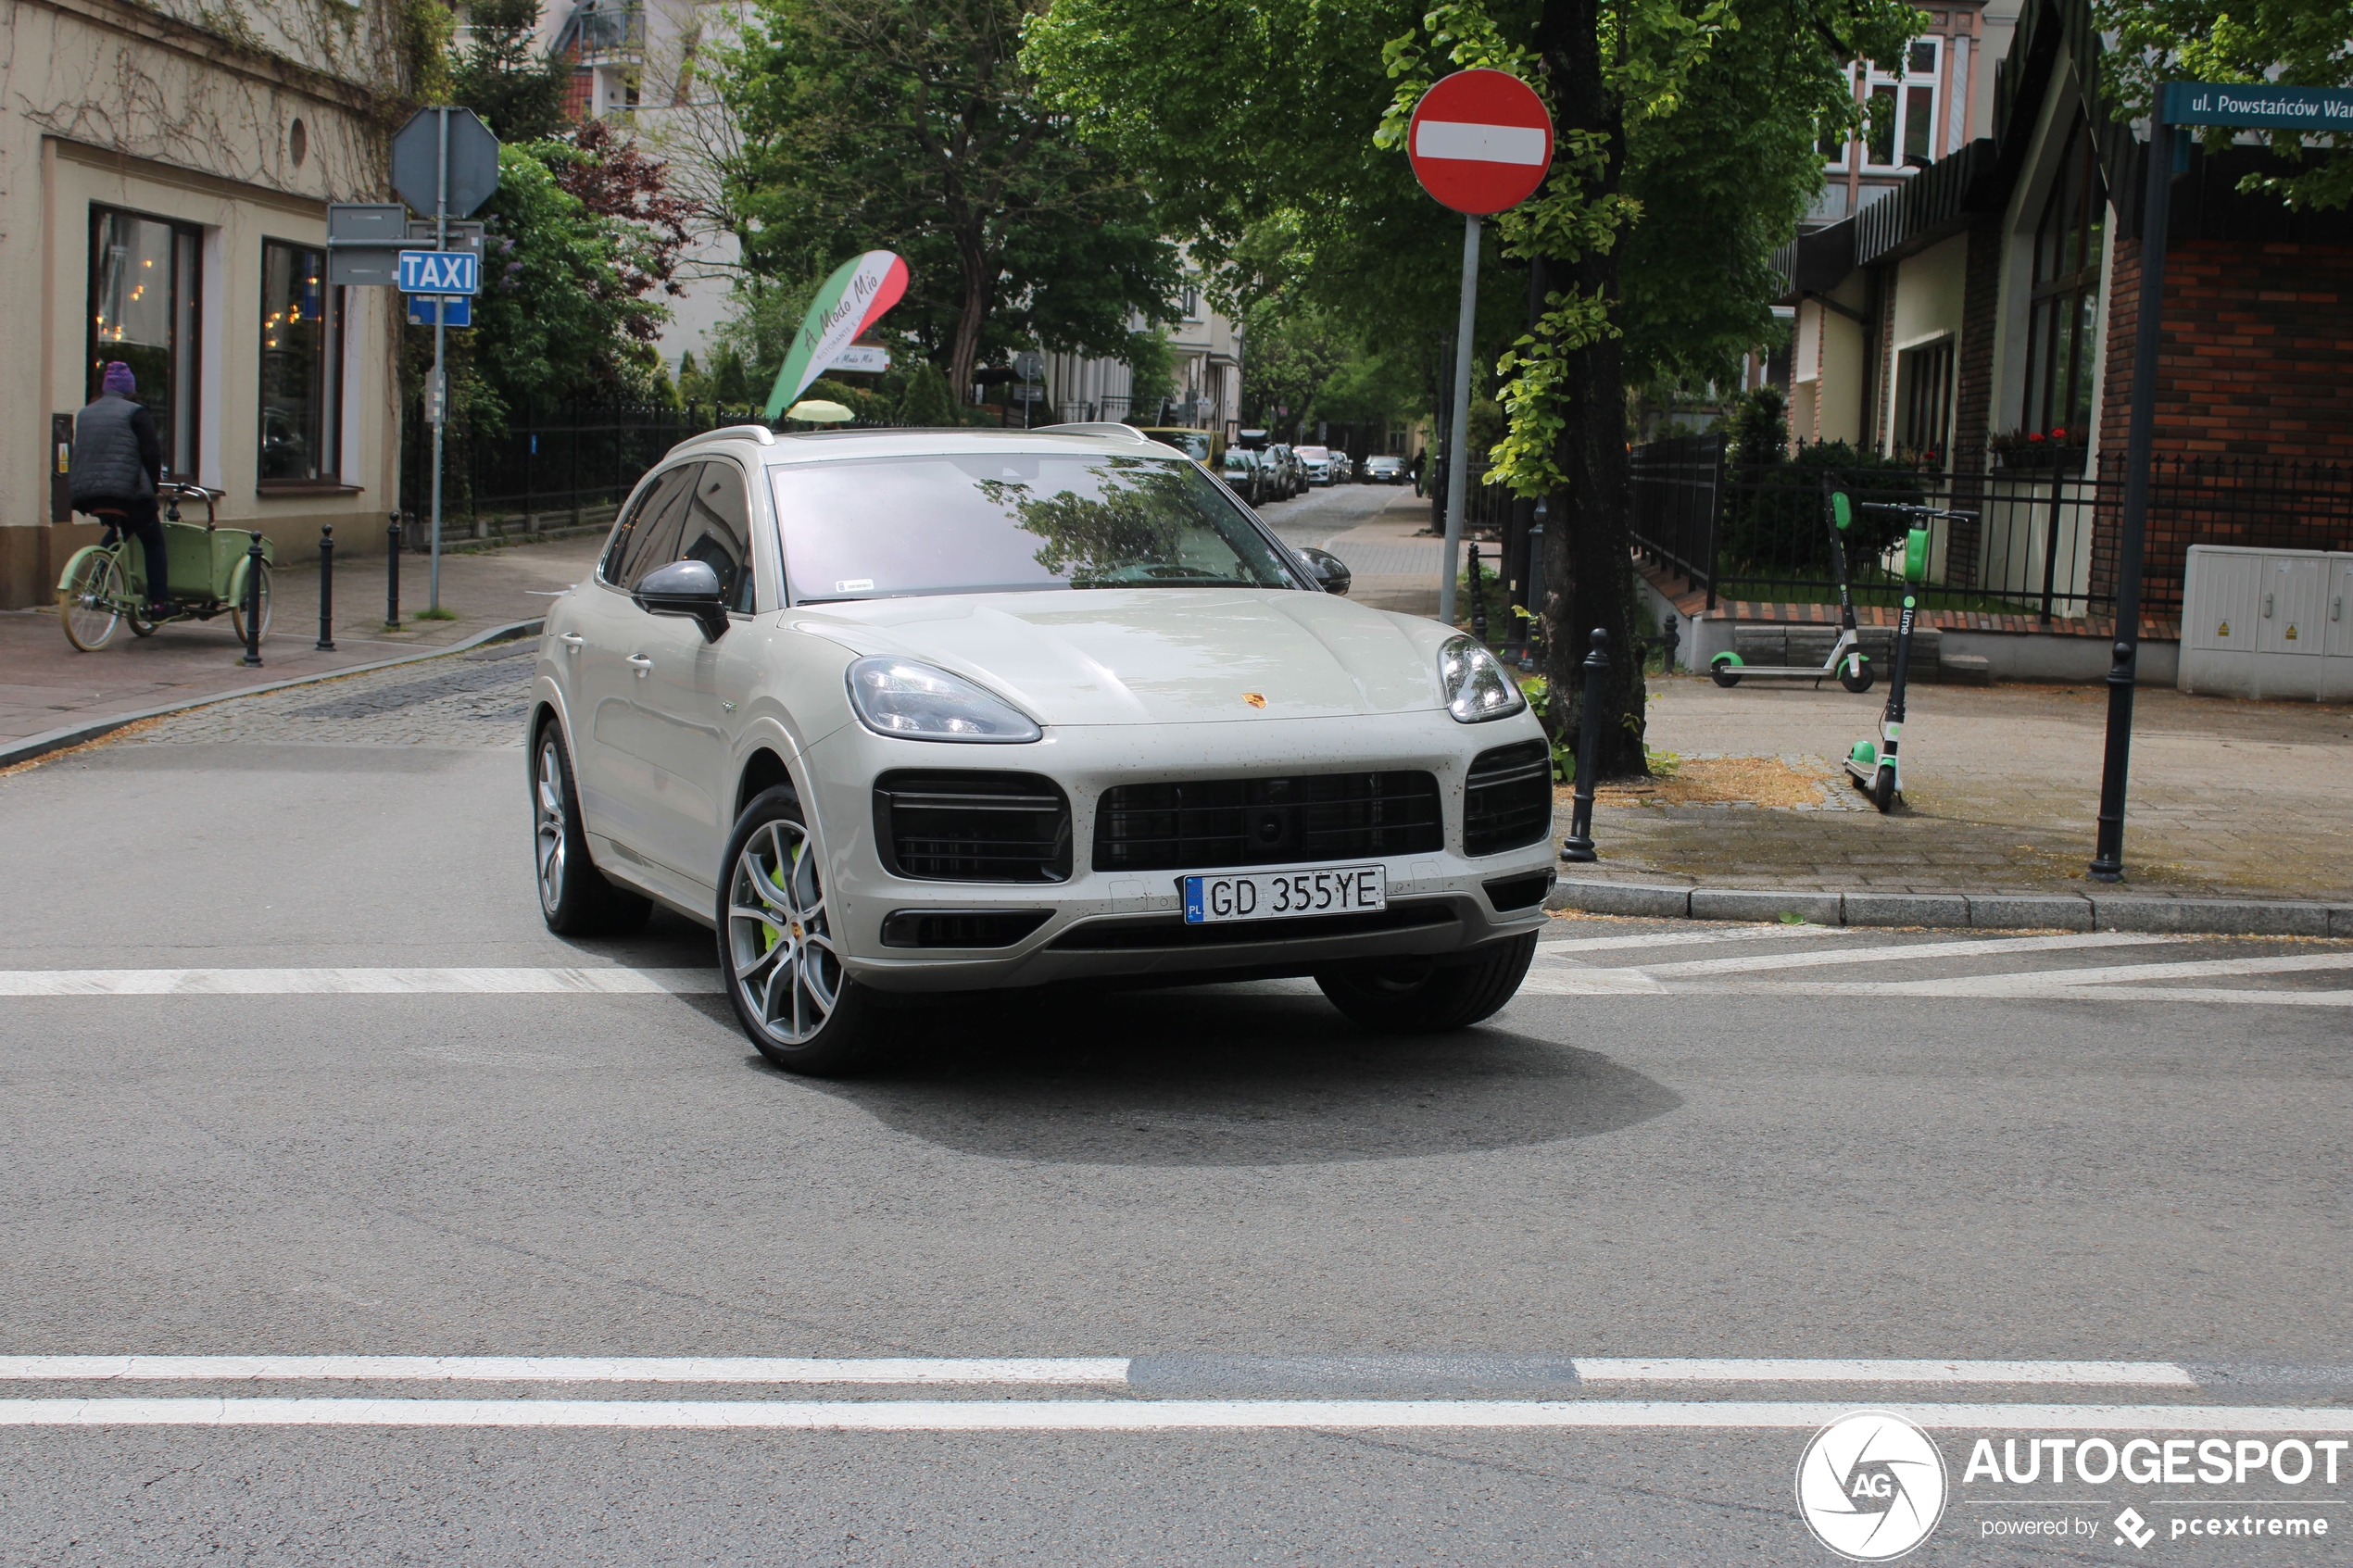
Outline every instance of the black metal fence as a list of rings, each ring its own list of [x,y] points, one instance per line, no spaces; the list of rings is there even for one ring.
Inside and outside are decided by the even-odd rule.
[[[638,480],[675,445],[690,435],[732,424],[761,422],[757,407],[626,405],[519,409],[505,433],[492,435],[452,423],[444,441],[444,539],[530,533],[608,521]],[[420,405],[412,405],[404,422],[400,506],[405,515],[422,521],[430,509],[432,432]]]
[[[1913,503],[1976,514],[1931,522],[1928,607],[2058,619],[2114,613],[2123,484],[2121,454],[2106,455],[2094,471],[2082,471],[2081,454],[2058,454],[2057,461],[1961,475],[1856,454],[1843,445],[1804,448],[1782,461],[1748,466],[1728,453],[1722,434],[1707,434],[1646,444],[1632,450],[1631,533],[1642,556],[1705,590],[1710,608],[1720,601],[1831,602],[1836,594],[1825,511],[1827,490],[1834,483],[1859,503]],[[2144,616],[2166,620],[2179,615],[2187,547],[2196,544],[2292,549],[2353,549],[2353,467],[2232,458],[2163,458],[2152,470],[2143,599]],[[1906,524],[1898,515],[1865,505],[1846,543],[1859,603],[1896,592]]]

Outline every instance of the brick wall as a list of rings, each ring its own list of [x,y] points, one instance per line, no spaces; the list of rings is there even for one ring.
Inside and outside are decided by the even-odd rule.
[[[2340,463],[2353,451],[2353,245],[2208,241],[2175,242],[2168,253],[2164,326],[2156,399],[2155,451],[2163,457],[2233,456]],[[2102,449],[2121,453],[2127,433],[2139,278],[2139,241],[2119,240],[2108,317],[2101,432]]]
[[[1977,510],[1994,404],[1993,366],[1996,331],[2002,243],[1999,216],[1989,215],[1977,220],[1969,232],[1965,263],[1963,311],[1956,355],[1955,422],[1952,443],[1952,471],[1955,476],[1955,508]],[[1973,582],[1981,546],[1982,524],[1957,520],[1948,536],[1947,570],[1950,580]]]

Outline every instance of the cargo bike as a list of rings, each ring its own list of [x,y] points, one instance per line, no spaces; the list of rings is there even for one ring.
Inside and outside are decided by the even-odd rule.
[[[168,621],[206,621],[228,613],[237,640],[245,642],[253,544],[260,544],[258,642],[269,635],[273,546],[258,533],[218,526],[217,503],[227,493],[188,483],[159,484],[169,581],[163,593],[150,596],[145,580],[145,549],[121,527],[127,514],[111,509],[93,512],[107,530],[100,543],[79,549],[67,562],[57,585],[59,615],[68,642],[81,651],[95,651],[109,643],[119,626],[127,623],[135,637],[151,636],[160,624],[146,618],[151,602],[166,602],[174,608]],[[181,502],[201,500],[207,512],[202,525],[182,521]]]

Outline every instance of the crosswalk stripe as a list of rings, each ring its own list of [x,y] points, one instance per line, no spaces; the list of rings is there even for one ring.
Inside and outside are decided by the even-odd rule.
[[[1953,941],[1741,956],[1639,966],[1651,975],[1660,979],[1856,963],[1898,962],[1953,958],[1981,958],[2160,943],[2165,937],[2132,933],[2097,933],[2094,934]]]
[[[1762,940],[1861,935],[1844,928],[1809,924],[1757,926],[1732,925],[1712,930],[1684,933],[1656,933],[1592,938],[1541,939],[1536,951],[1538,958],[1558,957],[1579,952],[1717,944]]]
[[[749,1384],[994,1385],[1123,1385],[1127,1379],[1128,1358],[879,1358],[330,1356],[0,1356],[0,1381],[313,1380]]]
[[[1296,1429],[1606,1428],[1815,1429],[1853,1411],[1854,1404],[1825,1401],[1416,1400],[879,1399],[863,1401],[455,1399],[208,1398],[0,1399],[0,1426],[209,1426],[558,1428],[907,1432],[1123,1432]],[[2353,1432],[2353,1409],[2207,1405],[1927,1404],[1881,1406],[1924,1427],[2007,1431],[2196,1432],[2330,1434]]]
[[[1702,994],[1796,997],[1863,1000],[1928,997],[2025,1001],[2073,1001],[2077,1002],[2152,1001],[2226,1005],[2334,1008],[2353,1006],[2353,990],[2309,991],[2116,985],[2087,986],[2057,983],[2057,976],[2040,976],[2048,983],[2030,986],[2002,984],[2016,977],[1988,976],[1965,981],[1869,984],[1814,982],[1688,985],[1660,991],[1661,996],[1686,996]]]
[[[2054,1361],[1622,1358],[1576,1358],[1574,1364],[1581,1382],[1871,1383],[2183,1386],[2198,1386],[2196,1380],[2185,1368],[2171,1362]]]
[[[2120,982],[2251,976],[2353,969],[2353,952],[2302,952],[2288,954],[2222,960],[2187,960],[2176,962],[2108,966],[1974,977],[2003,984],[2033,986],[2056,984],[2101,986],[2104,990]],[[1906,983],[1915,987],[1933,987],[1956,983],[1953,979],[1940,978]]]

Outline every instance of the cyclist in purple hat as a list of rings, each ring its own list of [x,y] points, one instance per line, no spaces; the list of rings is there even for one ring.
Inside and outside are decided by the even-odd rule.
[[[168,593],[166,541],[160,520],[157,496],[163,463],[161,440],[151,410],[134,400],[135,378],[127,362],[108,361],[103,373],[101,395],[77,415],[68,488],[71,506],[140,540],[145,552],[149,621],[162,621],[177,613]]]

